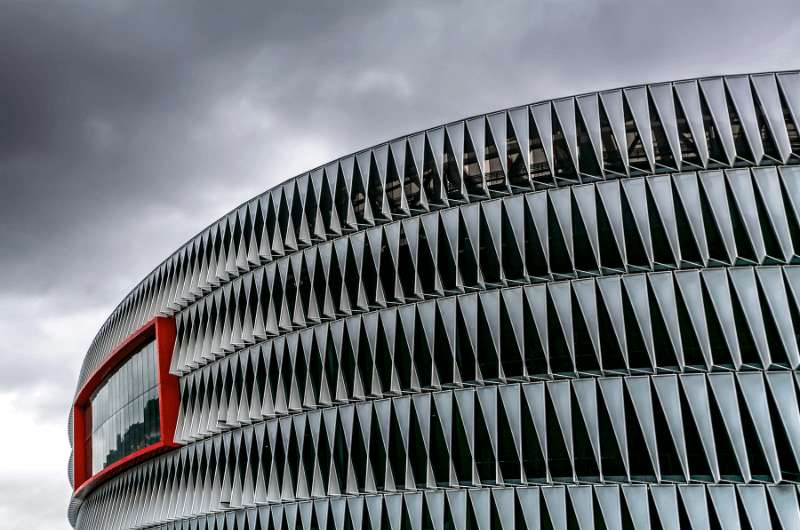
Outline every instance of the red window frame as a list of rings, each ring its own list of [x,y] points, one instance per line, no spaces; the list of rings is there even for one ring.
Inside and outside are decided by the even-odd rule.
[[[174,442],[174,438],[180,399],[178,381],[178,377],[169,372],[176,334],[174,317],[157,316],[146,323],[117,346],[91,374],[78,392],[73,404],[73,472],[74,492],[77,496],[84,494],[109,478],[139,462],[158,454],[179,446]],[[157,384],[159,400],[159,418],[160,440],[137,451],[113,463],[92,475],[91,468],[91,440],[87,438],[91,430],[91,397],[100,386],[143,345],[155,339],[157,360]]]

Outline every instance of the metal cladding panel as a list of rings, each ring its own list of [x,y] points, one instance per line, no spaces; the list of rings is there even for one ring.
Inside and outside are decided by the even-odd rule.
[[[179,387],[173,451],[140,461],[70,502],[69,517],[75,529],[380,529],[397,530],[585,528],[795,528],[800,517],[797,486],[800,482],[800,247],[800,73],[783,72],[660,83],[542,102],[458,121],[387,142],[300,175],[233,210],[165,260],[113,312],[91,345],[78,381],[81,388],[117,345],[155,315],[175,318],[175,345],[168,367]]]

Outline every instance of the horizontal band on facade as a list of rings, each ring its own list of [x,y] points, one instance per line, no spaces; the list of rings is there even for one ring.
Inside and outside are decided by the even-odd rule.
[[[337,404],[447,387],[511,381],[622,374],[775,369],[796,369],[800,361],[797,352],[798,323],[787,316],[800,311],[800,268],[792,266],[652,273],[517,287],[422,302],[326,323],[252,346],[195,370],[181,378],[181,406],[175,440],[186,442],[265,418]]]
[[[796,482],[800,477],[800,431],[796,429],[798,377],[785,371],[610,377],[528,383],[453,390],[344,405],[250,425],[187,446],[145,464],[123,476],[112,485],[103,486],[84,505],[85,509],[102,502],[129,502],[126,512],[151,514],[155,522],[232,508],[344,495],[434,488],[559,483],[647,482],[708,483]]]
[[[638,485],[614,485],[538,486],[506,488],[442,490],[334,498],[228,511],[151,526],[139,527],[154,530],[337,530],[362,528],[366,530],[421,530],[427,528],[522,530],[537,530],[543,528],[566,529],[571,521],[579,528],[623,528],[623,524],[636,528],[651,528],[654,521],[663,528],[680,528],[689,524],[692,529],[727,528],[791,529],[800,516],[796,487],[789,485],[677,485]],[[120,514],[100,519],[105,526],[93,526],[89,528],[117,528]]]

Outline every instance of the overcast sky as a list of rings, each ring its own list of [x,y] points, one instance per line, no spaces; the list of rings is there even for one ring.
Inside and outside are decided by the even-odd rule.
[[[171,251],[228,210],[280,181],[332,159],[389,138],[473,114],[547,98],[636,83],[707,75],[800,67],[800,1],[566,1],[446,3],[397,1],[393,7],[370,1],[288,8],[269,3],[173,2],[5,2],[0,5],[0,411],[0,529],[66,530],[68,440],[66,432],[67,415],[82,357],[100,325],[126,293]]]

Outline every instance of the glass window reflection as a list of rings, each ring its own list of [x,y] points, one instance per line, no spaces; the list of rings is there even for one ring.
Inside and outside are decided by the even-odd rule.
[[[91,399],[92,425],[90,437],[93,474],[121,459],[141,449],[158,441],[160,437],[157,368],[155,342],[150,342],[138,350],[99,387]]]

